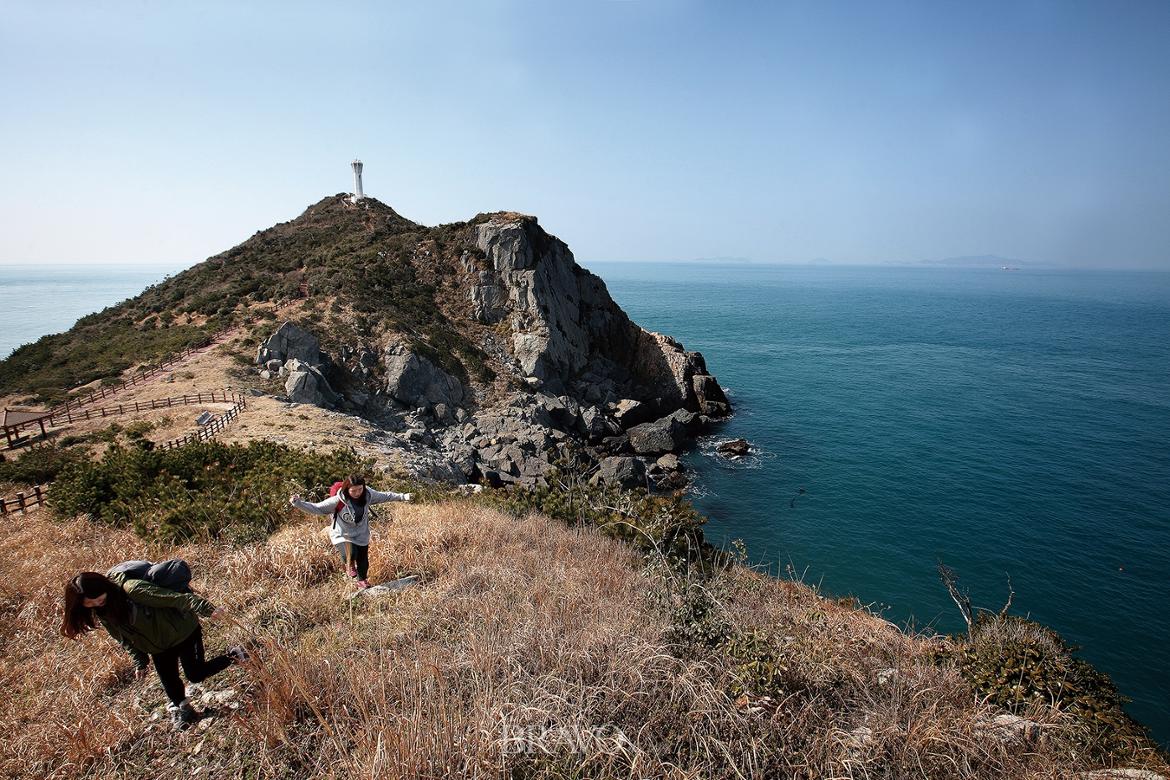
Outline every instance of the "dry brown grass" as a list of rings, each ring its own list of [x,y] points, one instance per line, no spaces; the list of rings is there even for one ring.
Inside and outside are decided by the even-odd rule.
[[[729,692],[735,664],[721,653],[680,654],[665,641],[671,623],[668,581],[621,543],[538,516],[516,519],[476,504],[456,501],[430,506],[395,505],[394,518],[378,528],[370,556],[373,581],[420,573],[422,585],[373,603],[350,603],[317,518],[290,525],[263,543],[236,549],[209,544],[170,549],[150,547],[129,533],[77,520],[59,524],[36,512],[12,529],[0,554],[0,733],[0,775],[17,778],[244,777],[788,777],[831,778],[911,777],[1066,778],[1085,766],[1061,747],[1059,722],[1048,715],[1046,735],[1029,746],[1009,746],[989,737],[981,723],[992,712],[974,699],[955,673],[929,662],[930,641],[904,634],[875,616],[819,597],[809,588],[738,568],[711,587],[711,594],[736,631],[766,634],[784,668],[782,690],[735,697]],[[124,652],[102,632],[71,643],[56,635],[61,584],[70,574],[132,557],[160,558],[178,554],[193,562],[198,588],[233,615],[230,623],[204,626],[210,650],[251,638],[257,645],[254,662],[208,681],[203,688],[238,691],[240,705],[177,735],[159,718],[164,699],[156,679],[134,684]]]

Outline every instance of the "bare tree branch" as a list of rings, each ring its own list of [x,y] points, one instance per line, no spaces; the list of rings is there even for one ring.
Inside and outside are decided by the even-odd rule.
[[[966,623],[969,635],[973,627],[973,614],[969,596],[965,591],[961,591],[958,586],[958,578],[954,571],[940,561],[937,566],[940,577],[949,594],[958,607]]]

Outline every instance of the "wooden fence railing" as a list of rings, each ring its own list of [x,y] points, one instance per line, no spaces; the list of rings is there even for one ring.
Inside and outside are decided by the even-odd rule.
[[[221,391],[203,392],[159,399],[123,403],[118,405],[91,409],[55,412],[48,422],[52,425],[59,425],[93,419],[184,405],[206,403],[226,403],[237,399],[229,388]]]
[[[83,396],[69,399],[51,409],[55,416],[61,413],[88,405],[96,401],[104,399],[142,382],[175,365],[190,356],[221,343],[223,337],[217,337],[209,340],[198,346],[186,348],[175,356],[160,364],[148,369],[141,369],[128,379],[115,385],[103,386]]]
[[[16,513],[23,513],[46,502],[48,487],[37,485],[28,492],[17,492],[14,497],[8,498],[0,497],[0,515],[4,515]]]
[[[209,441],[236,419],[246,408],[247,404],[245,395],[238,393],[234,396],[235,404],[227,411],[193,433],[165,442],[156,445],[156,449],[167,450],[178,448],[194,442]]]
[[[196,432],[155,445],[155,449],[168,450],[175,449],[192,443],[209,441],[221,432],[247,408],[247,397],[241,393],[232,393],[227,400],[233,400],[234,404],[231,408],[205,425]],[[27,492],[19,492],[9,498],[0,497],[0,516],[17,513],[23,513],[46,503],[49,490],[49,485],[37,485]]]

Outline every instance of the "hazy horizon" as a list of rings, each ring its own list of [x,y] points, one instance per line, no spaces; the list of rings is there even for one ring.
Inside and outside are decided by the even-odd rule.
[[[0,78],[9,111],[0,129],[1,203],[7,228],[0,234],[0,265],[153,265],[180,270],[244,241],[256,231],[293,218],[325,195],[351,189],[350,159],[365,161],[365,192],[424,225],[460,221],[484,211],[511,210],[534,214],[580,258],[676,262],[729,255],[762,264],[909,265],[956,256],[992,254],[1054,268],[1170,269],[1170,108],[1170,4],[1058,2],[962,5],[819,3],[748,6],[657,0],[566,7],[522,2],[412,6],[211,3],[188,7],[120,3],[55,5],[3,2],[6,23],[0,30]]]

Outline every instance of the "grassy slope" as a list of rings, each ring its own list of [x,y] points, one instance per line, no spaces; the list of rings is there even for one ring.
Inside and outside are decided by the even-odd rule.
[[[141,295],[84,318],[66,333],[48,336],[20,348],[0,364],[0,395],[29,394],[41,402],[60,400],[66,389],[102,379],[113,379],[128,368],[154,363],[223,329],[270,316],[262,310],[299,299],[302,282],[311,291],[302,316],[329,346],[361,339],[371,341],[388,330],[403,333],[434,360],[459,377],[491,378],[482,353],[443,315],[435,300],[435,282],[428,267],[420,274],[415,253],[420,244],[453,251],[467,239],[467,223],[428,228],[406,220],[384,204],[369,198],[356,208],[340,195],[323,199],[294,220],[261,231],[239,245],[145,290]],[[343,321],[335,315],[343,310],[357,317]]]
[[[1058,714],[1036,712],[1048,728],[1030,750],[1004,745],[980,732],[978,722],[993,711],[977,702],[956,672],[930,661],[938,642],[909,637],[864,611],[826,601],[802,584],[772,580],[739,567],[712,586],[710,606],[746,636],[770,636],[773,696],[740,695],[745,682],[762,687],[758,668],[744,669],[734,652],[678,652],[678,613],[685,604],[660,568],[646,568],[630,548],[590,530],[576,530],[537,515],[520,520],[468,501],[398,507],[371,549],[374,580],[420,572],[424,586],[373,604],[347,606],[334,562],[314,520],[302,521],[250,546],[192,545],[175,550],[148,546],[128,532],[75,520],[59,524],[35,513],[13,529],[0,552],[0,686],[1,775],[5,777],[433,777],[491,775],[503,768],[525,777],[1068,777],[1091,761],[1072,755]],[[204,687],[237,692],[239,707],[180,736],[156,718],[164,702],[156,679],[134,683],[126,655],[103,633],[70,643],[56,635],[60,586],[71,573],[130,557],[162,558],[177,553],[194,563],[199,588],[233,616],[229,623],[205,626],[211,651],[245,639],[262,644],[253,665],[227,671]],[[564,739],[576,727],[603,727],[589,751],[576,754]],[[507,753],[505,739],[527,734],[543,747],[539,753]],[[878,681],[884,668],[898,673]]]

